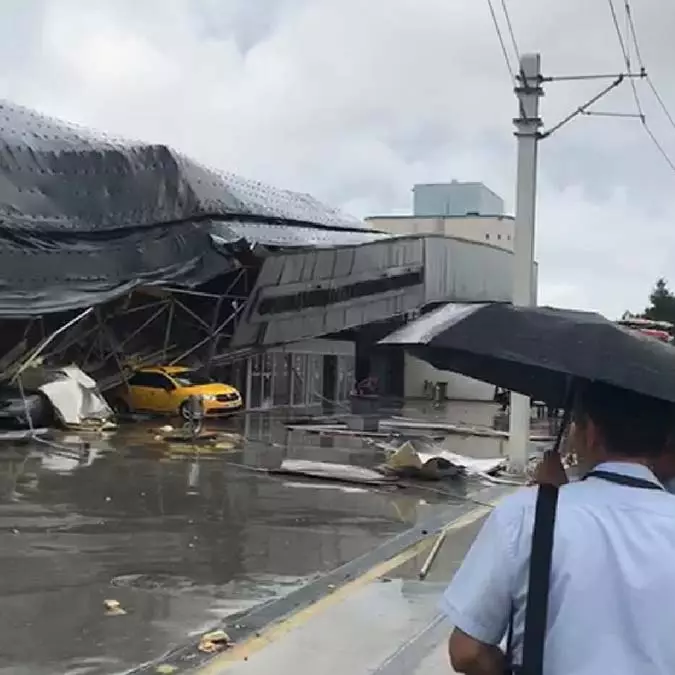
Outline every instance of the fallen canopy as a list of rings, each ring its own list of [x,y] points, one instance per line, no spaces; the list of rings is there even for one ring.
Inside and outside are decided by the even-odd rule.
[[[29,316],[81,308],[106,302],[140,285],[168,284],[194,287],[227,271],[237,265],[227,246],[242,237],[236,229],[244,222],[330,229],[334,232],[368,233],[366,225],[320,203],[308,195],[289,192],[209,169],[164,146],[115,139],[50,118],[14,104],[0,101],[0,317]],[[228,229],[227,220],[237,221]]]

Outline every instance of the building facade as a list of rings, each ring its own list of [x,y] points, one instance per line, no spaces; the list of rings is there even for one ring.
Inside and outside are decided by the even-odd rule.
[[[452,240],[479,243],[486,247],[512,253],[515,221],[513,217],[504,213],[504,200],[481,183],[454,181],[450,183],[415,185],[413,189],[413,211],[412,215],[374,216],[365,219],[374,229],[398,236],[421,235],[439,235]],[[441,371],[414,357],[405,355],[405,395],[410,398],[427,397],[436,383],[446,383],[448,398],[464,400],[490,400],[495,392],[493,387],[458,374]],[[537,269],[535,264],[533,302],[536,302]],[[493,275],[491,269],[481,269],[478,273],[489,278]],[[511,287],[503,289],[510,300]],[[491,300],[504,300],[503,293],[495,297]]]

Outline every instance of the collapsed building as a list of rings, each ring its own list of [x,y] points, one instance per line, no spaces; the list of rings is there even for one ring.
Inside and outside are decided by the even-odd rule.
[[[385,333],[447,301],[509,301],[511,296],[511,253],[484,243],[433,235],[393,236],[382,233],[306,195],[275,188],[205,167],[168,147],[116,139],[53,119],[8,102],[1,102],[0,117],[0,379],[10,381],[29,364],[39,362],[57,366],[76,364],[105,390],[121,384],[132,371],[142,366],[179,363],[204,368],[240,387],[248,407],[303,405],[346,399],[355,381],[375,373],[388,395],[403,395],[402,354],[374,345]]]

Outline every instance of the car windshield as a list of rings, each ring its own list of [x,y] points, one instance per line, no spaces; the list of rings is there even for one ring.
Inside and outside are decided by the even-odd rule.
[[[171,375],[179,386],[184,387],[203,385],[212,383],[214,381],[203,374],[196,371],[186,371]]]

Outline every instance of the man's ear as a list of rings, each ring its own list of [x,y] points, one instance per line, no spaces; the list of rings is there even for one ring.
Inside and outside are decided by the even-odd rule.
[[[603,446],[601,435],[599,429],[592,420],[588,419],[584,425],[585,443],[586,448],[595,454],[599,448]]]

